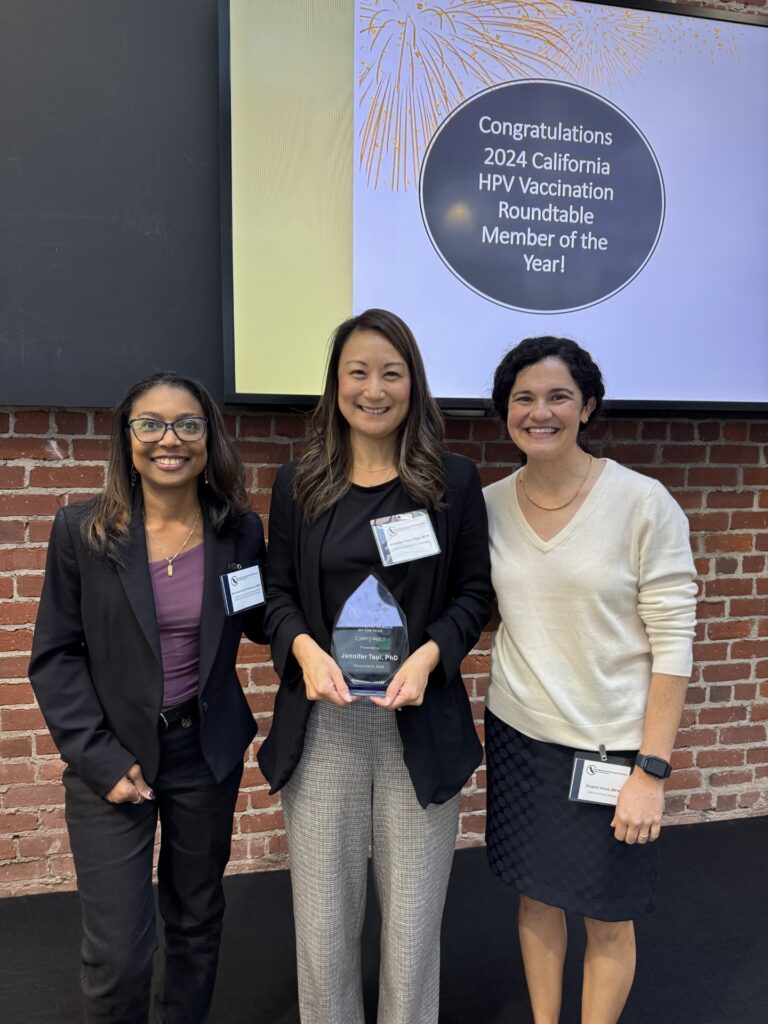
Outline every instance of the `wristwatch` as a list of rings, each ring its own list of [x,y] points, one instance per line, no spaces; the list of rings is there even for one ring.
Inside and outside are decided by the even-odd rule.
[[[670,776],[672,769],[670,763],[659,757],[652,755],[647,755],[639,752],[636,756],[635,760],[635,764],[643,770],[646,774],[659,779],[665,779]]]

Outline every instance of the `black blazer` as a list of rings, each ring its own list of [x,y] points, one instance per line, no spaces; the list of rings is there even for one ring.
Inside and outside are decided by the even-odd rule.
[[[134,508],[123,568],[91,554],[82,541],[81,526],[91,504],[64,507],[56,514],[48,549],[45,578],[32,648],[30,679],[40,708],[64,761],[99,795],[105,796],[136,761],[151,786],[158,772],[160,752],[158,728],[163,692],[161,651],[140,506]],[[238,763],[257,730],[234,667],[242,630],[256,642],[263,642],[263,608],[226,618],[219,577],[237,565],[264,564],[265,550],[261,520],[249,512],[235,530],[223,536],[215,534],[204,504],[205,577],[200,632],[200,678],[201,748],[215,779],[222,780]]]
[[[432,638],[441,649],[441,662],[430,678],[421,707],[408,706],[396,713],[405,759],[420,805],[445,802],[459,790],[482,758],[482,749],[474,727],[469,702],[460,673],[460,663],[476,641],[488,618],[492,596],[486,512],[478,473],[472,461],[448,453],[443,457],[447,480],[446,508],[430,514],[442,554],[409,563],[406,578],[408,631],[413,649]],[[292,496],[295,462],[280,469],[272,493],[270,516],[270,564],[266,625],[276,671],[281,678],[271,731],[257,754],[260,766],[274,793],[287,782],[301,757],[310,704],[306,696],[301,670],[289,647],[299,633],[308,632],[324,650],[330,651],[330,637],[324,621],[320,599],[320,552],[330,519],[330,511],[308,525]]]

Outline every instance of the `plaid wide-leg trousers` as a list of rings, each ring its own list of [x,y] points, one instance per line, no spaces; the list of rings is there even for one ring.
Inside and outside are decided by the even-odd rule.
[[[405,766],[395,713],[361,699],[344,709],[319,701],[311,711],[301,761],[282,793],[289,845],[296,931],[300,1011],[302,1024],[364,1024],[360,954],[360,939],[364,917],[369,844],[372,851],[373,875],[382,918],[378,1024],[436,1024],[438,1018],[441,921],[458,825],[459,795],[443,804],[420,807]]]

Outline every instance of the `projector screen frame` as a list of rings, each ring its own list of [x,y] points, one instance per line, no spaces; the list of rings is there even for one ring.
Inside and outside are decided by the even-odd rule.
[[[243,392],[236,389],[232,212],[232,153],[230,54],[230,0],[218,0],[219,44],[219,95],[222,319],[224,377],[226,402],[235,407],[247,407],[267,411],[308,411],[316,404],[319,394],[283,394]],[[652,418],[670,416],[715,418],[726,416],[742,419],[768,415],[768,402],[618,399],[606,398],[603,408],[607,414],[623,417],[644,414]],[[645,0],[583,0],[596,6],[633,9],[682,17],[750,25],[768,30],[768,18],[748,12]],[[444,412],[479,417],[490,411],[490,398],[435,397]]]

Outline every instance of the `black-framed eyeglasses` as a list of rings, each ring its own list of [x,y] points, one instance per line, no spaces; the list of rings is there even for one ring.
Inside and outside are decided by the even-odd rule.
[[[193,416],[181,418],[173,422],[168,422],[148,417],[134,418],[127,422],[137,440],[144,443],[156,443],[161,441],[169,429],[173,432],[177,439],[182,442],[191,442],[199,440],[204,436],[207,426],[207,417],[202,417]]]

